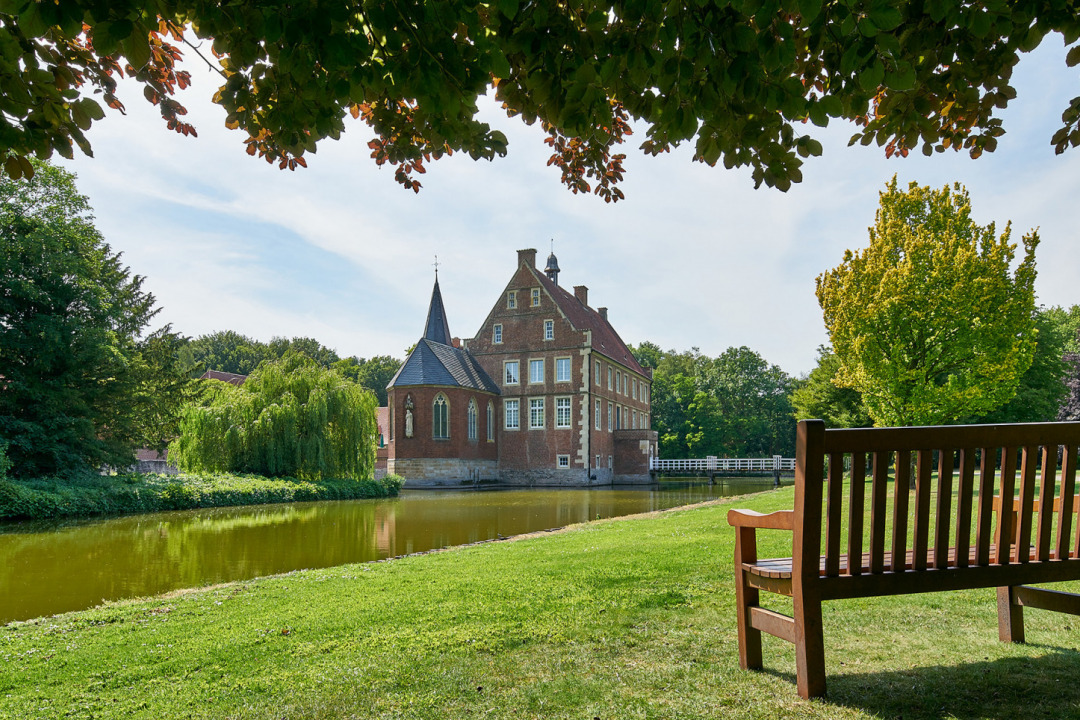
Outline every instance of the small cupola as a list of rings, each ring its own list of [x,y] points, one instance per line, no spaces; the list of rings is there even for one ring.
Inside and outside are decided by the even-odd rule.
[[[554,284],[558,285],[558,274],[560,270],[559,268],[557,258],[553,252],[548,256],[545,273]]]

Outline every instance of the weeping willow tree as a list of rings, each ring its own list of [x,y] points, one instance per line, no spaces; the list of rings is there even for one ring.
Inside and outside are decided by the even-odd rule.
[[[187,408],[182,418],[180,436],[170,445],[170,456],[182,470],[193,472],[240,472],[271,476],[288,476],[311,480],[326,477],[364,479],[372,477],[376,439],[375,396],[359,385],[299,355],[287,355],[279,361],[264,363],[240,387],[208,380],[201,401]]]

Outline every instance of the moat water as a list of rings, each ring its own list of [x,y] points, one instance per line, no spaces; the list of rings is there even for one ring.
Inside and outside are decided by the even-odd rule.
[[[318,568],[380,559],[560,527],[576,523],[681,506],[714,498],[760,491],[772,487],[772,478],[736,478],[716,482],[664,482],[654,486],[593,489],[532,489],[464,491],[405,491],[395,499],[301,503],[207,509],[99,519],[0,524],[0,624],[83,609],[109,601],[251,578],[306,568]]]

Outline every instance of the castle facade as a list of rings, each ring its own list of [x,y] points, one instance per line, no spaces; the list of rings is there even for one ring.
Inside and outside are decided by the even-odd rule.
[[[386,455],[388,472],[404,475],[411,487],[487,483],[533,486],[581,486],[649,482],[649,459],[657,453],[657,434],[650,429],[651,371],[640,366],[608,320],[606,308],[591,309],[586,286],[574,286],[572,294],[558,284],[559,266],[553,253],[543,273],[536,268],[536,249],[519,250],[516,269],[473,339],[459,340],[451,336],[438,282],[434,286],[424,334],[388,386]]]

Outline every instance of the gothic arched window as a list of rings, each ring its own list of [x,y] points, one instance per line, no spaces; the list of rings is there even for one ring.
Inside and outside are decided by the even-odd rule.
[[[489,400],[487,407],[486,421],[487,423],[487,440],[492,443],[495,439],[494,414],[493,404]]]
[[[440,392],[436,397],[433,403],[433,438],[438,439],[445,439],[449,438],[449,412],[447,398]]]

